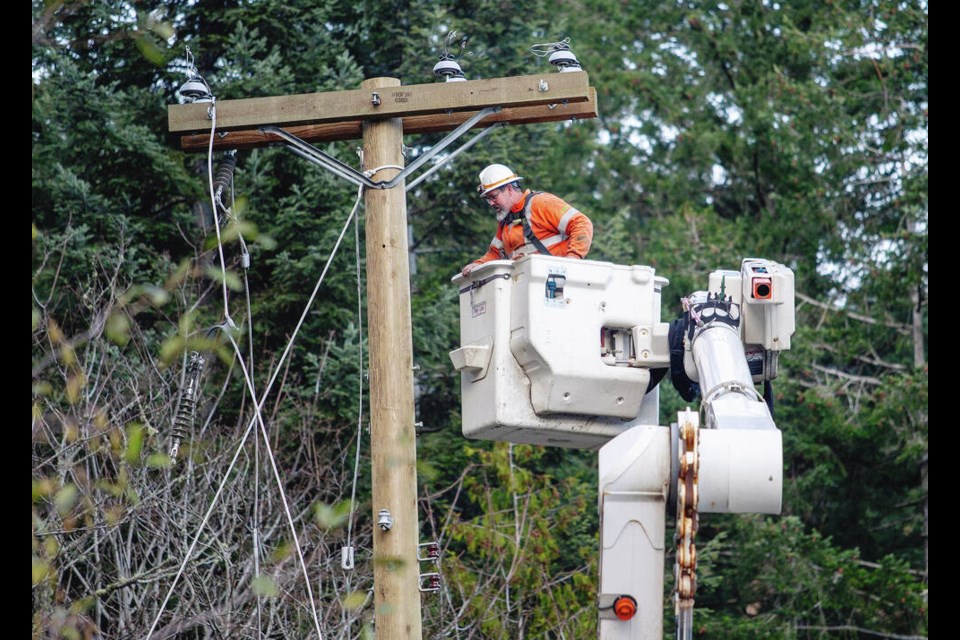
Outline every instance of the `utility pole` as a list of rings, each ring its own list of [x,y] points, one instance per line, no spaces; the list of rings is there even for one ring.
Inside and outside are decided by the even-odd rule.
[[[419,535],[416,478],[416,442],[413,390],[413,367],[405,178],[385,189],[381,184],[395,179],[401,170],[386,167],[368,178],[378,185],[365,189],[370,378],[372,483],[374,531],[373,546],[375,632],[378,640],[419,640],[422,636],[419,563],[417,553]],[[500,124],[526,124],[597,117],[596,94],[583,71],[502,78],[403,86],[395,78],[375,78],[364,81],[359,89],[327,93],[217,101],[215,107],[217,129],[213,149],[244,149],[285,143],[284,137],[263,128],[278,127],[305,143],[363,138],[364,171],[390,165],[403,168],[402,143],[404,134],[453,131],[483,110],[496,107],[497,111],[475,123],[476,128]],[[198,102],[168,107],[169,132],[181,135],[181,148],[186,151],[206,151],[210,143],[211,103]],[[350,174],[341,167],[338,175]]]
[[[371,424],[377,426],[371,430],[372,480],[373,507],[379,514],[386,508],[393,519],[392,527],[375,526],[373,534],[375,626],[377,638],[421,639],[420,591],[418,587],[419,565],[416,555],[419,540],[416,501],[416,441],[413,395],[413,365],[406,205],[403,182],[393,188],[383,190],[365,189],[368,312]],[[365,167],[402,166],[402,122],[399,117],[385,120],[368,120],[363,125],[363,157]],[[399,79],[377,78],[365,81],[362,86],[371,90],[400,86]],[[389,179],[398,173],[397,168],[380,169]]]

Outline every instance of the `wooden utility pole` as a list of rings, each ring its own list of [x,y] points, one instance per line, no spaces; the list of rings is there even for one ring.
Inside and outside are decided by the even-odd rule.
[[[406,207],[405,194],[402,181],[393,188],[383,190],[365,189],[368,310],[370,392],[371,438],[373,508],[379,516],[385,508],[393,521],[390,529],[375,525],[373,534],[375,630],[378,638],[421,639],[420,593],[418,585],[419,567],[417,556],[419,537],[416,501],[416,440],[413,395],[413,365]],[[363,160],[365,169],[403,165],[402,146],[402,123],[400,118],[365,121],[363,128]],[[400,86],[399,79],[377,78],[363,82],[362,86],[371,90]],[[398,169],[386,168],[370,177],[375,181],[388,180],[398,173]]]
[[[422,633],[420,606],[420,570],[417,552],[419,537],[416,476],[416,443],[413,383],[413,365],[405,181],[401,180],[390,188],[365,189],[370,380],[373,534],[375,633],[378,640],[420,640]],[[391,165],[403,167],[402,144],[404,134],[451,131],[485,108],[500,106],[500,110],[475,124],[482,128],[497,123],[524,124],[596,117],[596,94],[583,71],[505,78],[403,86],[394,78],[375,78],[364,81],[360,89],[330,93],[218,101],[215,105],[217,132],[214,149],[254,148],[283,142],[282,136],[258,130],[266,125],[277,126],[309,143],[363,137],[363,171]],[[181,135],[181,147],[188,151],[205,151],[210,143],[211,111],[209,102],[169,106],[168,130]],[[399,168],[383,168],[369,178],[377,183],[389,182],[398,174]]]

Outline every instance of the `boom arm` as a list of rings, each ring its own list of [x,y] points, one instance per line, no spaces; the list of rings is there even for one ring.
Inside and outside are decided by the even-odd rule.
[[[709,289],[683,299],[685,321],[671,325],[671,331],[683,331],[684,372],[703,392],[699,414],[683,411],[671,427],[647,426],[631,428],[602,447],[599,453],[601,534],[599,628],[601,640],[659,640],[663,637],[662,616],[665,523],[668,507],[677,515],[676,608],[679,638],[691,638],[696,561],[695,534],[699,513],[780,513],[782,490],[782,440],[769,406],[753,386],[757,381],[767,383],[775,377],[778,352],[788,347],[793,328],[793,273],[781,265],[761,260],[745,259],[740,272],[713,272]],[[637,606],[616,606],[631,599]]]

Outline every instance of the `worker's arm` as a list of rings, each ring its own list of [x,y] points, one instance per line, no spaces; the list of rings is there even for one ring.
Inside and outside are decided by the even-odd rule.
[[[493,260],[501,259],[500,251],[503,246],[501,238],[501,230],[499,227],[497,233],[491,242],[486,253],[478,259],[464,266],[461,271],[462,276],[466,276],[475,268],[480,265]]]
[[[592,243],[593,233],[593,227],[592,222],[585,214],[578,212],[568,222],[566,228],[566,232],[569,237],[569,244],[567,250],[566,256],[584,259],[588,253]]]
[[[592,244],[593,232],[592,221],[584,214],[555,195],[547,193],[537,194],[532,204],[532,212],[538,216],[542,216],[543,222],[569,238],[563,256],[582,259],[586,257]]]

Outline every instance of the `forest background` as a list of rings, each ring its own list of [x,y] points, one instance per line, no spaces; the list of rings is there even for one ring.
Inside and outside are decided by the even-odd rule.
[[[705,287],[708,273],[756,256],[782,262],[796,275],[797,329],[774,384],[776,421],[784,437],[784,495],[782,515],[709,515],[701,517],[695,625],[700,638],[924,638],[927,633],[927,281],[927,4],[916,0],[671,2],[626,0],[305,1],[33,1],[32,68],[32,629],[34,638],[304,637],[345,638],[372,636],[370,470],[366,425],[363,215],[354,186],[280,147],[238,151],[231,210],[218,237],[211,210],[206,153],[183,153],[165,120],[188,70],[187,49],[218,100],[356,89],[366,77],[396,77],[405,85],[435,82],[431,70],[446,47],[458,56],[468,80],[554,72],[532,46],[567,39],[598,93],[598,119],[501,128],[408,192],[416,395],[420,538],[440,542],[442,589],[423,596],[424,638],[595,638],[598,537],[596,452],[464,440],[460,432],[459,378],[447,354],[459,346],[458,295],[449,278],[484,251],[494,229],[492,213],[476,196],[476,174],[489,162],[505,162],[526,178],[525,185],[559,194],[592,217],[596,228],[590,259],[652,266],[671,282],[663,294],[663,319],[677,316],[680,296]],[[207,357],[176,465],[170,450],[193,350]],[[238,352],[258,390],[277,378],[263,409],[270,442],[244,435],[254,415]],[[685,405],[666,378],[660,387],[662,425]],[[664,629],[672,631],[672,529],[668,529]],[[405,137],[407,163],[437,143],[442,133]],[[320,149],[357,168],[356,140],[320,145]],[[325,279],[294,340],[292,334],[329,259]],[[356,569],[342,570],[340,548],[356,547]],[[237,329],[224,332],[225,301]]]

